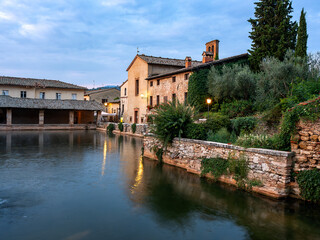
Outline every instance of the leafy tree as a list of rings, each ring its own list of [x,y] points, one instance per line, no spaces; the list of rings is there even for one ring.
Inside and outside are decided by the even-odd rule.
[[[267,57],[274,57],[283,60],[286,52],[289,49],[295,50],[295,48],[297,29],[297,23],[291,21],[292,16],[290,15],[293,11],[292,6],[292,2],[289,0],[260,0],[255,3],[255,18],[247,20],[252,24],[252,30],[249,37],[252,39],[252,47],[249,51],[250,55],[249,59],[252,69],[256,71],[260,69],[260,62]]]
[[[209,97],[208,92],[208,87],[207,78],[209,70],[205,69],[203,70],[197,71],[192,74],[189,79],[188,88],[188,102],[190,105],[195,107],[201,111],[206,109],[206,98],[208,98]]]
[[[304,57],[308,56],[307,55],[307,41],[308,37],[307,30],[307,25],[305,15],[306,17],[306,11],[305,13],[303,8],[301,12],[299,27],[298,30],[297,46],[296,44],[295,56]]]
[[[209,94],[211,94],[215,99],[215,100],[220,102],[228,100],[248,100],[254,97],[255,93],[256,79],[256,75],[252,73],[247,65],[232,64],[234,65],[224,65],[221,70],[218,69],[213,66],[210,71],[208,75]]]
[[[309,68],[307,62],[305,58],[295,57],[293,51],[288,51],[286,55],[284,60],[282,61],[273,57],[269,58],[262,62],[261,67],[262,72],[260,77],[257,83],[257,90],[256,105],[258,109],[262,111],[273,107],[279,102],[281,98],[285,98],[292,95],[293,91],[293,86],[304,80],[309,78]]]

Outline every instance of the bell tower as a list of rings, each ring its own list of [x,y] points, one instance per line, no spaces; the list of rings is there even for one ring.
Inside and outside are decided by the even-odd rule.
[[[212,40],[214,41],[207,42],[206,45],[206,51],[204,51],[202,55],[203,57],[203,58],[202,62],[205,63],[210,62],[216,60],[218,60],[219,56],[219,40]]]

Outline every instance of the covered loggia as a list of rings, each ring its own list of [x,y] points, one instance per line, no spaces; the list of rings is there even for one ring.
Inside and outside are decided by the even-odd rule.
[[[6,112],[7,112],[5,108],[0,108],[0,124],[6,124]]]
[[[13,108],[12,111],[12,124],[39,124],[39,110],[35,109],[27,109]]]
[[[44,110],[44,124],[69,124],[69,111],[67,110],[56,110],[46,109],[48,110]]]

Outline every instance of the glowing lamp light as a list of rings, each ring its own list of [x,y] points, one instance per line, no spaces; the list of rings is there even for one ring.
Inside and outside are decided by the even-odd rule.
[[[107,102],[103,104],[106,106],[109,104]]]
[[[212,100],[213,99],[207,98],[209,99],[206,99],[207,104],[211,104]]]
[[[139,95],[143,98],[144,96],[144,94]]]

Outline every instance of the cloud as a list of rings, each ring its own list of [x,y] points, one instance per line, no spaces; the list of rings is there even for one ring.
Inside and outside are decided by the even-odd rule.
[[[103,6],[112,7],[123,5],[130,4],[128,5],[132,4],[131,5],[135,3],[135,1],[133,0],[106,0],[102,2],[102,4]]]
[[[15,16],[12,14],[8,12],[0,12],[0,20],[3,19],[1,20],[13,21],[15,20]]]

